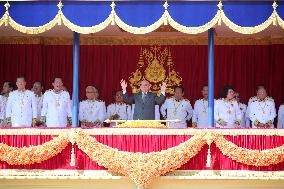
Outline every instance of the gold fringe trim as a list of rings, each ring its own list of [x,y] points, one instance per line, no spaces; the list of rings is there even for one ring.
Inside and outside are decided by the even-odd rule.
[[[279,16],[277,12],[276,11],[277,23],[278,23],[280,27],[284,29],[284,20]]]
[[[20,32],[28,34],[38,34],[43,33],[51,29],[60,22],[61,18],[61,13],[58,13],[53,20],[52,20],[48,23],[44,25],[37,27],[27,27],[19,24],[10,17],[9,18],[9,25],[14,29]]]
[[[190,34],[196,34],[204,32],[213,27],[217,24],[221,24],[222,20],[225,24],[227,26],[234,31],[243,34],[254,34],[262,31],[269,27],[272,24],[276,25],[277,21],[278,21],[280,27],[284,29],[283,21],[277,13],[276,8],[275,9],[270,17],[260,25],[252,27],[243,27],[238,25],[234,23],[226,16],[224,12],[220,7],[213,19],[207,23],[201,26],[197,27],[187,27],[180,24],[175,21],[170,15],[166,7],[165,11],[159,20],[152,24],[148,26],[144,27],[134,27],[127,24],[120,19],[114,10],[115,4],[111,3],[112,9],[111,13],[106,20],[99,24],[94,26],[88,27],[81,27],[73,23],[65,17],[60,6],[58,12],[54,19],[48,23],[44,25],[36,27],[28,27],[21,25],[11,18],[9,15],[8,9],[0,20],[0,27],[4,23],[10,24],[14,29],[23,33],[30,34],[39,34],[47,31],[51,29],[56,25],[61,25],[61,19],[64,25],[71,30],[82,34],[86,34],[95,33],[100,31],[106,28],[110,24],[114,25],[116,23],[119,27],[128,32],[134,34],[144,34],[149,33],[159,28],[162,24],[167,25],[168,23],[175,29],[183,33]]]
[[[184,26],[178,23],[172,18],[168,12],[165,14],[167,15],[169,24],[175,29],[183,33],[190,34],[197,34],[202,33],[214,27],[218,22],[221,19],[220,16],[221,13],[219,9],[216,14],[212,20],[205,24],[201,26],[197,27],[190,27]]]
[[[128,32],[134,34],[144,34],[149,33],[155,30],[161,26],[166,18],[166,14],[164,13],[159,20],[152,24],[146,27],[134,27],[129,25],[124,22],[118,17],[116,13],[114,13],[115,15],[115,22],[119,27]]]
[[[251,27],[243,27],[236,24],[231,21],[230,20],[225,14],[223,10],[221,10],[221,18],[225,25],[234,31],[243,34],[253,34],[258,33],[264,30],[270,26],[276,18],[275,13],[277,11],[274,11],[270,17],[264,22],[261,24],[257,26]]]
[[[79,26],[74,24],[65,17],[63,13],[62,16],[62,20],[64,25],[71,30],[81,34],[86,34],[95,33],[100,31],[106,28],[112,21],[112,15],[110,14],[107,19],[103,22],[95,26],[87,27],[81,27]]]
[[[5,13],[0,19],[0,28],[2,26],[5,21],[5,15],[6,17]]]
[[[172,36],[165,37],[159,36],[156,37],[146,36],[124,37],[120,36],[95,36],[90,37],[84,37],[84,36],[80,38],[80,45],[129,45],[127,46],[136,45],[208,45],[208,41],[206,37],[202,37],[182,36],[178,37]],[[53,45],[72,45],[72,38],[64,37],[46,37],[24,36],[13,37],[0,37],[0,44],[30,44]],[[284,44],[284,37],[277,37],[273,38],[267,37],[249,37],[235,38],[219,37],[215,37],[215,45],[265,45],[280,44]],[[283,25],[284,27],[284,20]]]

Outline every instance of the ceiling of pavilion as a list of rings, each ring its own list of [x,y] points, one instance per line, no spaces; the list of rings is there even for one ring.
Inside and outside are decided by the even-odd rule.
[[[222,2],[214,1],[171,1],[167,2],[163,1],[134,1],[136,2],[124,1],[113,2],[107,1],[36,1],[15,2],[0,2],[0,31],[9,31],[14,30],[24,34],[41,34],[49,31],[55,28],[61,28],[62,31],[75,31],[82,34],[93,34],[109,30],[109,27],[122,33],[139,34],[145,34],[165,28],[172,28],[172,32],[178,32],[184,34],[201,34],[213,27],[240,34],[255,34],[262,33],[266,31],[277,31],[278,35],[284,34],[284,2],[262,1],[257,2],[253,1],[237,1],[239,2],[227,1]]]

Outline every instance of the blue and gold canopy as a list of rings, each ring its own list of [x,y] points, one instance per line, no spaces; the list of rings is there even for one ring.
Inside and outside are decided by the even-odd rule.
[[[255,2],[241,1],[235,2],[227,1],[223,2],[201,1],[172,1],[168,2],[162,1],[121,1],[117,2],[101,1],[30,1],[20,2],[9,1],[0,3],[0,28],[10,25],[14,29],[27,34],[37,34],[42,33],[51,29],[57,25],[63,25],[73,31],[83,34],[97,33],[110,25],[116,25],[128,32],[135,34],[144,34],[152,32],[162,25],[169,25],[178,31],[188,34],[196,34],[204,32],[213,27],[224,24],[233,31],[243,34],[254,34],[263,31],[272,25],[284,29],[284,2],[268,1]]]

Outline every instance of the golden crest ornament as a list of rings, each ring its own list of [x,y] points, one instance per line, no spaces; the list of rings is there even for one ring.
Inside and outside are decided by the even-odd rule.
[[[145,79],[151,83],[151,92],[160,92],[160,86],[164,81],[167,85],[167,93],[174,94],[174,86],[181,85],[182,78],[178,75],[180,74],[173,69],[174,65],[169,47],[163,47],[155,45],[148,48],[141,48],[139,59],[137,65],[137,69],[133,72],[131,74],[129,78],[129,82],[132,89],[133,93],[139,92],[140,88],[140,82]]]

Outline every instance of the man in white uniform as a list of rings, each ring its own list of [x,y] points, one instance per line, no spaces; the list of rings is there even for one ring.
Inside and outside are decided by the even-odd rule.
[[[277,128],[284,128],[284,104],[281,104],[278,111],[278,119]]]
[[[249,118],[248,118],[246,113],[247,107],[248,106],[240,102],[240,100],[239,93],[237,92],[235,92],[235,98],[237,102],[241,112],[242,116],[241,120],[240,125],[242,128],[250,128],[250,122]]]
[[[250,103],[248,108],[249,110],[249,116],[252,123],[252,128],[274,128],[273,123],[276,116],[276,112],[274,100],[269,97],[267,97],[267,93],[265,89],[266,88],[259,88],[257,92],[257,99],[256,99]]]
[[[36,118],[37,115],[36,104],[35,96],[33,92],[25,89],[26,83],[25,78],[23,77],[18,77],[16,83],[18,90],[16,90],[10,93],[8,98],[6,110],[6,119],[7,123],[11,122],[12,127],[30,127],[31,125],[35,126]]]
[[[102,126],[104,121],[106,118],[106,111],[105,102],[98,100],[99,94],[97,89],[93,86],[88,86],[86,89],[86,94],[87,100],[81,101],[79,105],[79,119],[81,122],[82,127],[101,126]]]
[[[193,115],[192,120],[192,125],[193,127],[202,128],[208,128],[208,86],[203,86],[201,93],[202,93],[203,99],[200,99],[195,102],[194,107]]]
[[[174,92],[175,90],[174,96],[170,98],[167,98],[163,105],[161,107],[161,113],[165,119],[166,118],[168,120],[173,120],[178,119],[182,121],[176,123],[174,122],[168,124],[172,127],[179,128],[187,128],[187,124],[186,121],[191,119],[192,115],[192,107],[189,100],[183,98],[184,94],[184,90],[183,87],[179,86],[177,87],[175,87]]]
[[[43,105],[41,113],[41,122],[45,122],[47,127],[65,127],[69,125],[71,125],[71,116],[72,116],[70,104],[70,96],[68,92],[67,91],[63,91],[62,88],[63,83],[61,78],[55,78],[53,83],[52,84],[54,88],[53,90],[49,90],[44,93],[43,101]]]
[[[42,93],[43,87],[41,83],[41,82],[38,81],[34,83],[33,86],[32,90],[34,93],[36,98],[37,108],[37,118],[36,122],[38,122],[35,124],[39,125],[41,124],[40,121],[41,116],[41,112],[43,104],[43,97]]]
[[[249,120],[250,118],[250,103],[258,100],[258,96],[257,95],[252,97],[249,99],[249,100],[246,113],[246,116]],[[266,92],[266,90],[264,85],[258,85],[256,88],[256,95],[260,89],[264,89]],[[268,96],[266,98],[271,100],[274,104],[275,107],[275,103],[273,98]],[[250,124],[251,126],[251,123]]]
[[[4,82],[2,91],[0,97],[0,125],[3,126],[7,126],[8,124],[6,122],[6,107],[8,99],[9,93],[14,90],[14,85],[11,81],[7,81],[5,82]]]
[[[131,106],[125,103],[124,103],[123,99],[123,95],[122,91],[117,91],[114,97],[116,102],[109,105],[108,104],[107,111],[107,118],[111,120],[130,120],[132,117],[132,113]],[[111,126],[117,125],[114,123],[110,123],[110,127]]]

